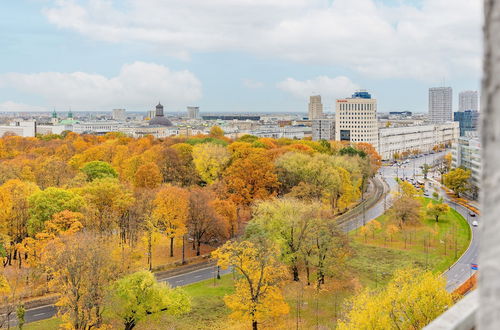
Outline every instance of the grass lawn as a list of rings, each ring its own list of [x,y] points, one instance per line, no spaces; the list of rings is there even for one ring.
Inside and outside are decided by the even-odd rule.
[[[441,273],[454,263],[467,249],[471,238],[471,230],[465,219],[455,210],[451,209],[448,213],[440,217],[438,222],[425,214],[421,225],[396,232],[392,235],[387,232],[388,225],[392,223],[387,215],[383,215],[375,219],[383,226],[373,232],[369,232],[364,235],[358,230],[351,232],[350,236],[354,244],[354,249],[359,255],[360,245],[376,249],[372,253],[368,252],[358,256],[362,257],[364,254],[372,256],[367,261],[373,263],[373,267],[381,263],[381,267],[392,259],[391,254],[404,255],[414,264]],[[422,209],[424,210],[428,203],[433,201],[428,198],[422,198]],[[374,264],[373,260],[378,260]]]

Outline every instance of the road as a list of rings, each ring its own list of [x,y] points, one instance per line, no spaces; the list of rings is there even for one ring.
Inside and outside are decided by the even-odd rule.
[[[431,164],[437,158],[445,153],[437,153],[414,159],[400,167],[383,166],[378,174],[376,179],[384,181],[384,190],[386,197],[382,199],[372,207],[366,210],[364,216],[362,214],[357,217],[346,222],[341,225],[342,230],[346,232],[351,231],[376,218],[381,215],[390,207],[392,192],[397,191],[398,185],[395,179],[398,177],[422,177],[420,166],[426,163]],[[470,268],[470,264],[476,262],[477,258],[479,245],[477,237],[477,228],[472,227],[473,237],[470,248],[459,258],[458,262],[454,265],[444,274],[447,279],[447,289],[451,291],[470,277],[471,273]],[[214,278],[217,269],[213,266],[203,268],[194,270],[181,274],[157,279],[161,282],[167,282],[173,287],[182,286]],[[47,305],[27,310],[25,316],[26,322],[28,323],[52,317],[56,314],[56,308],[52,305]],[[447,200],[448,204],[453,207],[467,219],[468,210]],[[220,270],[221,275],[229,273],[231,270]],[[480,217],[476,216],[473,219],[478,221]],[[426,187],[427,191],[431,192],[430,188]],[[15,325],[15,320],[10,323]],[[443,196],[447,196],[442,192]]]

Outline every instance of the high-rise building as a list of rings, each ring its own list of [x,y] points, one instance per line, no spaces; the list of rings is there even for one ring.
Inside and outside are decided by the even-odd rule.
[[[113,109],[112,114],[112,116],[113,120],[120,121],[125,121],[126,119],[126,110],[124,109]]]
[[[319,140],[335,140],[335,123],[334,119],[316,119],[312,121],[312,140],[318,141]]]
[[[475,111],[479,111],[478,94],[478,92],[469,90],[470,91],[463,91],[459,93],[459,112],[462,112],[468,110]]]
[[[478,127],[479,112],[470,110],[466,110],[464,111],[454,112],[454,121],[459,122],[460,132],[460,136],[465,136],[467,131],[477,131]]]
[[[189,106],[187,108],[187,114],[189,119],[195,119],[199,118],[199,107]]]
[[[308,119],[311,120],[319,119],[323,118],[323,106],[321,102],[321,97],[320,95],[316,95],[314,96],[310,96],[310,100],[308,110]]]
[[[435,87],[433,88],[429,88],[429,120],[433,123],[442,123],[453,120],[452,101],[452,87]]]
[[[341,141],[360,142],[364,142],[372,144],[374,148],[378,149],[378,135],[377,112],[377,104],[376,99],[371,98],[371,95],[366,91],[362,90],[354,93],[351,98],[341,99],[336,99],[335,139]]]

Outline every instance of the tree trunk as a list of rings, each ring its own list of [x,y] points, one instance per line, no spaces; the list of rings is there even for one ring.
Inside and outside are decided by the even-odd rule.
[[[293,264],[292,267],[293,280],[295,281],[299,281],[299,273],[298,268],[296,264]]]
[[[198,240],[197,242],[196,255],[199,256],[200,256],[200,248],[201,242]]]
[[[170,257],[173,257],[174,255],[174,237],[171,237],[170,240]]]
[[[127,321],[124,323],[125,327],[124,329],[127,330],[131,330],[135,327],[136,323],[135,320],[130,320],[132,321]]]
[[[309,287],[310,285],[310,270],[309,265],[307,262],[305,265],[306,272],[307,284]]]
[[[183,235],[182,240],[182,264],[184,265],[186,263],[185,258],[185,235]]]
[[[258,329],[258,325],[257,321],[253,320],[255,321],[252,321],[252,328],[253,330],[257,330]]]

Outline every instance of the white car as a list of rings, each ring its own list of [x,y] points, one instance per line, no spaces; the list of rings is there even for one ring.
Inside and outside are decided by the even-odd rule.
[[[478,222],[477,221],[473,221],[472,224],[473,227],[478,227]]]

